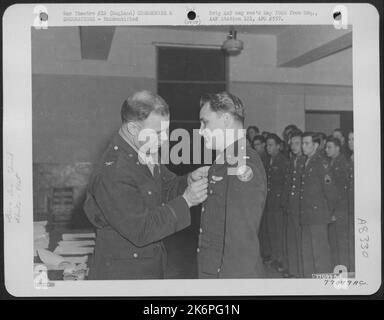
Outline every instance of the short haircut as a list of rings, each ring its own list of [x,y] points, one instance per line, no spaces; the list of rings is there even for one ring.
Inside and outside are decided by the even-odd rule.
[[[293,130],[298,129],[296,125],[292,124],[289,125],[284,128],[284,132],[288,132]]]
[[[343,136],[341,137],[345,138],[345,132],[340,128],[336,128],[336,130],[335,128],[333,132],[338,132]]]
[[[201,97],[200,102],[200,109],[208,102],[211,110],[215,112],[226,113],[230,113],[235,119],[244,124],[244,108],[241,100],[236,96],[228,92],[223,91],[218,93],[211,93],[205,94]]]
[[[260,132],[258,127],[256,126],[252,125],[248,127],[247,130],[247,134],[248,134],[250,130],[254,130],[256,133],[257,134],[261,133]]]
[[[260,135],[256,135],[253,139],[252,141],[252,145],[255,141],[258,141],[262,143],[265,143],[266,141],[264,136]]]
[[[302,134],[302,138],[309,137],[311,137],[313,142],[316,143],[318,143],[320,146],[321,140],[321,138],[319,134],[315,132],[305,132]]]
[[[301,139],[303,132],[299,129],[296,129],[292,130],[292,131],[289,136],[290,138],[291,139],[295,137],[300,137]]]
[[[156,94],[150,91],[144,90],[135,93],[123,102],[121,110],[121,119],[123,123],[131,121],[142,121],[148,118],[149,115],[153,112],[163,116],[169,116],[169,107],[163,98]]]
[[[329,137],[328,136],[326,140],[327,144],[328,142],[332,143],[336,146],[340,148],[341,148],[341,141],[337,138],[335,138],[331,136],[330,136]]]
[[[322,132],[318,132],[318,134],[322,140],[327,140],[327,135],[326,134]]]
[[[273,140],[277,143],[275,144],[281,144],[282,141],[277,134],[271,133],[267,136],[266,140],[272,139]]]

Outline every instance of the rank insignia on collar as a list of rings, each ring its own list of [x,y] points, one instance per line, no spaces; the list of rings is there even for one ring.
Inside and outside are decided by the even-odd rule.
[[[222,177],[217,176],[213,175],[212,175],[212,180],[216,182],[220,181],[224,178]]]
[[[252,169],[248,166],[246,165],[242,165],[244,166],[240,166],[237,170],[237,177],[238,177],[240,181],[246,182],[251,180],[253,177],[253,173]]]
[[[326,170],[328,167],[328,163],[327,162],[323,162],[323,165]]]
[[[105,165],[108,166],[112,165],[114,162],[115,161],[111,161],[109,162],[105,162]]]
[[[325,174],[324,180],[326,184],[330,184],[332,181],[331,177],[327,174],[326,176]]]

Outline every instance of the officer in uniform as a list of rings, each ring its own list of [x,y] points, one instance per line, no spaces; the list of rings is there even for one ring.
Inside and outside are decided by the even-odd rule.
[[[301,178],[300,201],[300,220],[302,227],[302,249],[303,271],[305,277],[312,277],[313,274],[322,273],[329,273],[333,272],[332,258],[328,235],[328,226],[331,221],[335,200],[337,193],[329,162],[324,156],[319,148],[320,142],[320,138],[318,134],[311,132],[307,132],[302,135],[303,152],[307,157]]]
[[[300,208],[300,198],[301,176],[305,163],[305,158],[302,152],[302,133],[300,130],[296,130],[291,133],[290,144],[291,156],[287,172],[284,190],[284,209],[286,216],[285,255],[286,259],[285,264],[289,277],[302,277],[303,275],[302,265],[301,242]]]
[[[264,168],[259,156],[245,141],[243,126],[244,118],[243,106],[239,98],[227,92],[216,93],[201,97],[200,119],[201,123],[200,134],[204,137],[205,145],[208,149],[216,149],[218,156],[208,172],[208,197],[202,207],[200,232],[197,253],[199,278],[264,278],[264,268],[260,254],[258,234],[261,217],[265,202],[266,194],[266,178]],[[232,130],[235,134],[225,135]]]
[[[169,110],[165,101],[160,97],[148,91],[142,91],[135,94],[124,102],[121,111],[122,125],[119,131],[113,138],[95,169],[89,183],[84,209],[90,221],[97,229],[95,251],[90,268],[89,279],[96,280],[148,279],[163,279],[166,254],[162,239],[190,225],[190,207],[202,202],[207,197],[207,179],[203,177],[205,169],[199,169],[187,177],[177,177],[156,161],[156,154],[161,143],[166,140],[165,134],[169,124]],[[140,134],[146,131],[155,134],[156,138],[152,144],[144,144],[140,138]]]
[[[263,163],[264,167],[266,167],[268,159],[269,158],[267,153],[266,152],[265,147],[266,143],[265,138],[261,135],[256,135],[253,140],[251,144],[251,145],[258,153]]]
[[[332,174],[334,178],[337,191],[337,196],[334,213],[332,217],[332,222],[330,225],[329,233],[334,265],[340,265],[345,266],[349,271],[349,226],[348,203],[349,168],[349,165],[345,157],[341,152],[341,143],[339,139],[331,137],[328,137],[326,144],[326,151],[327,155],[330,159],[330,165]]]
[[[284,272],[284,233],[285,227],[283,211],[283,193],[287,171],[289,163],[287,158],[280,152],[280,145],[281,139],[275,134],[270,134],[267,138],[267,151],[269,158],[266,169],[267,175],[267,195],[265,216],[268,232],[268,236],[271,246],[271,266],[275,268],[280,272]]]

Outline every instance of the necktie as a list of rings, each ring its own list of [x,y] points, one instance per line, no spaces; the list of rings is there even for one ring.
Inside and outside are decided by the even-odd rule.
[[[159,179],[160,175],[160,169],[158,164],[154,164],[153,171],[153,175],[155,179]]]

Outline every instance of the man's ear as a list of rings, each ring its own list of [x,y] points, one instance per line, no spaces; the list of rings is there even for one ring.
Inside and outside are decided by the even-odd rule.
[[[130,121],[125,124],[127,130],[131,135],[136,136],[138,135],[139,131],[139,129],[137,123],[133,122]]]
[[[228,113],[224,113],[222,116],[224,121],[224,124],[226,127],[230,127],[232,124],[233,120],[232,116]]]

